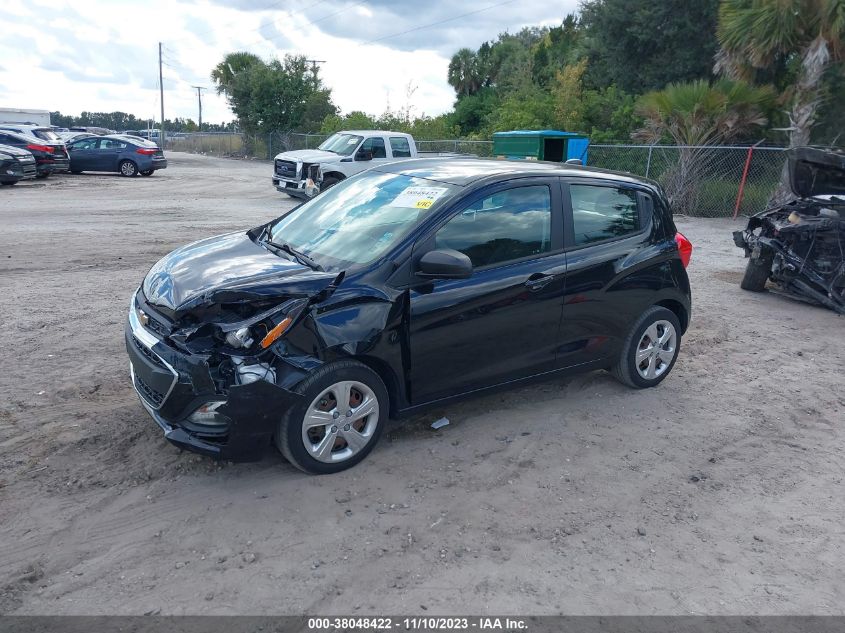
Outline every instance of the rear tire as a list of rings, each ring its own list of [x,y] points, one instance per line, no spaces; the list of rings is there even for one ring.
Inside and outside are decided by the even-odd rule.
[[[133,162],[129,160],[122,160],[119,165],[119,171],[122,176],[128,177],[132,177],[137,176],[138,172],[137,165]]]
[[[36,174],[36,178],[39,179],[47,179],[51,174],[51,172],[46,172],[42,173]]]
[[[740,283],[740,287],[745,290],[755,292],[762,292],[765,288],[765,286],[770,274],[773,259],[771,255],[767,256],[761,253],[759,257],[752,256],[749,258],[743,278]]]
[[[71,172],[70,173],[74,175],[78,175],[82,173],[82,171],[78,170],[71,170]]]
[[[141,171],[140,173],[141,175],[146,177],[151,176],[154,174],[154,170],[149,170],[145,171]]]
[[[315,474],[337,473],[355,465],[365,458],[377,442],[388,419],[389,399],[387,389],[379,376],[364,364],[350,359],[324,365],[296,387],[296,391],[303,397],[284,413],[278,425],[274,438],[277,448],[290,463],[306,473]]]
[[[630,387],[639,389],[657,386],[671,372],[680,350],[681,338],[681,328],[677,317],[672,311],[660,306],[652,306],[644,312],[634,325],[624,342],[622,352],[616,364],[611,368],[611,372],[617,380]]]

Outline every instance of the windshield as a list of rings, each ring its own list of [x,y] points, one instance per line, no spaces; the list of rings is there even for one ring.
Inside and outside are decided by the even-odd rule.
[[[368,171],[341,182],[296,209],[272,226],[270,232],[272,242],[279,244],[285,243],[313,259],[326,270],[341,270],[369,263],[384,255],[461,188],[454,185],[397,174]]]
[[[331,136],[320,145],[318,149],[335,153],[340,155],[347,156],[351,155],[362,139],[362,136],[351,134],[336,133]]]

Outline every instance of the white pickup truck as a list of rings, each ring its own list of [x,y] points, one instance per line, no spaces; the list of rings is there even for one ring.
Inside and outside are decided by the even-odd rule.
[[[272,181],[277,190],[295,197],[310,197],[346,178],[379,164],[418,157],[415,140],[409,134],[389,131],[351,130],[338,132],[329,137],[316,150],[299,150],[279,153],[275,157]]]

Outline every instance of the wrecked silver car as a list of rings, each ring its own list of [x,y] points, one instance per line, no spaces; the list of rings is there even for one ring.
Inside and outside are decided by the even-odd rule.
[[[758,292],[763,291],[768,281],[772,281],[780,291],[795,298],[824,306],[845,315],[845,207],[845,154],[843,150],[800,146],[788,152],[791,187],[796,198],[781,206],[767,209],[751,217],[745,230],[733,232],[734,240],[749,259],[741,285],[743,289]]]

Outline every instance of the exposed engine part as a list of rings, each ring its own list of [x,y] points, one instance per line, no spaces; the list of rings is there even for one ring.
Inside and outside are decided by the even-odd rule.
[[[751,217],[745,230],[734,232],[734,243],[743,249],[749,260],[741,286],[747,290],[762,291],[769,280],[777,284],[781,290],[798,298],[821,304],[845,315],[845,151],[819,147],[798,147],[788,151],[790,184],[797,198],[784,205],[768,209]]]
[[[239,357],[232,357],[231,360],[235,370],[235,380],[237,385],[246,385],[261,380],[276,384],[276,373],[274,368],[268,363],[263,363],[247,364],[243,358]]]

